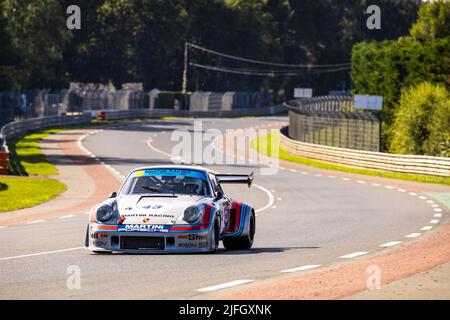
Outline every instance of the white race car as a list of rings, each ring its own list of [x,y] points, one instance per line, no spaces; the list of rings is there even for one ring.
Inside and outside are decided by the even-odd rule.
[[[253,181],[253,173],[249,175],[222,175],[203,168],[183,166],[142,167],[132,171],[128,176],[118,192],[112,193],[109,199],[91,208],[85,244],[88,249],[96,253],[126,252],[135,253],[146,253],[163,252],[167,253],[216,252],[221,239],[226,250],[243,250],[252,248],[256,228],[255,211],[251,205],[232,199],[224,194],[220,184],[231,183],[247,184],[249,188]]]

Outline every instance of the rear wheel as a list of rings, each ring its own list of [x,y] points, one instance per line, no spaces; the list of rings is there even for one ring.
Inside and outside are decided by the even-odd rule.
[[[255,216],[254,212],[252,212],[252,215],[250,219],[250,223],[249,234],[245,236],[237,237],[228,237],[224,238],[223,243],[226,250],[248,250],[253,246],[255,231],[256,231]]]

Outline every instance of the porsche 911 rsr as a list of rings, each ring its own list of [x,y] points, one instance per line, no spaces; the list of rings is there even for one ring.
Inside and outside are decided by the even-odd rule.
[[[112,193],[110,198],[92,207],[86,235],[86,247],[96,253],[127,252],[133,253],[176,252],[184,253],[201,252],[216,252],[221,240],[227,250],[251,249],[256,229],[255,210],[248,204],[225,195],[221,185],[229,183],[247,184],[249,188],[253,181],[253,175],[229,175],[217,174],[207,169],[184,166],[141,167],[132,171],[125,180],[118,193]]]

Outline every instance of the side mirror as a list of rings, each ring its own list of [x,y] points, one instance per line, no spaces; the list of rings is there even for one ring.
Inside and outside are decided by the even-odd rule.
[[[224,195],[223,192],[219,191],[218,191],[216,195],[216,196],[215,200],[217,201],[223,199]]]
[[[117,196],[117,192],[112,192],[109,197],[110,199],[118,197]]]

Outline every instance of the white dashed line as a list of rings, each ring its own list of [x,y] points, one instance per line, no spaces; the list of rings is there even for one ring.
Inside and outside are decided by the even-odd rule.
[[[403,243],[400,241],[393,241],[391,242],[390,242],[380,245],[380,247],[385,247],[385,248],[394,246]]]
[[[408,194],[412,196],[417,196],[417,193],[411,192]]]
[[[303,266],[290,269],[282,270],[279,272],[284,273],[292,273],[302,271],[304,271],[317,268],[321,266],[322,265],[307,265]]]
[[[442,214],[434,214],[434,216],[432,217],[437,218],[441,218],[442,216]]]
[[[433,224],[438,224],[439,222],[439,220],[431,220],[430,223]]]
[[[355,252],[353,253],[339,257],[341,259],[349,259],[364,255],[365,255],[369,252]]]
[[[65,216],[60,217],[57,219],[67,219],[75,216],[73,215],[67,215]]]
[[[427,200],[426,202],[430,204],[434,204],[434,201],[432,200]]]
[[[438,208],[433,209],[434,212],[439,212],[437,213],[442,212],[442,209]]]
[[[423,200],[427,200],[427,197],[423,196],[419,196],[419,198]]]
[[[402,189],[398,189],[397,191],[399,192],[406,193],[406,190]]]
[[[25,224],[31,225],[32,224],[36,224],[41,223],[46,221],[44,220],[37,220],[35,221],[28,222]]]
[[[422,234],[420,233],[413,233],[408,235],[407,234],[406,238],[415,238],[420,236]]]
[[[431,226],[426,226],[421,229],[423,231],[428,231],[433,229],[433,227]]]
[[[432,204],[431,207],[436,208],[440,207],[439,206],[438,204]]]
[[[351,179],[347,178],[341,178],[341,180],[346,181],[351,181]]]
[[[392,186],[385,186],[386,189],[390,190],[394,190],[396,188]]]
[[[359,184],[367,184],[365,181],[359,180],[356,182]]]
[[[374,183],[371,185],[375,187],[380,187],[381,185],[382,184]]]
[[[236,280],[234,281],[233,281],[225,283],[212,286],[200,289],[199,289],[196,291],[203,292],[208,292],[215,291],[223,289],[241,285],[255,281],[253,280]]]

